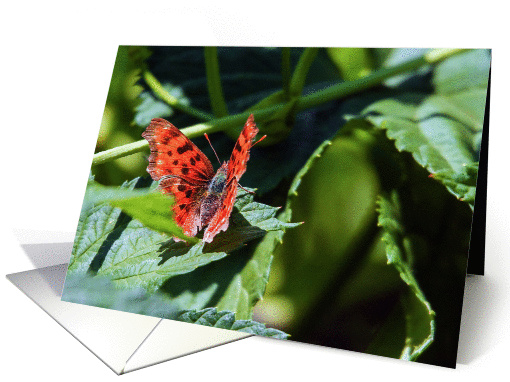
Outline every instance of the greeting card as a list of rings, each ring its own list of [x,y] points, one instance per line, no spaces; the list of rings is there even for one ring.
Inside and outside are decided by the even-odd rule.
[[[289,341],[295,341],[455,368],[465,278],[467,273],[483,274],[483,258],[490,49],[275,48],[253,47],[119,47],[62,295],[63,301],[213,327],[218,334],[230,330],[236,337],[218,340],[225,342],[252,334]]]

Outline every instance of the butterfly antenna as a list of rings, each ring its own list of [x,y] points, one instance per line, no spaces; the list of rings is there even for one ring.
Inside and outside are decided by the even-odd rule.
[[[207,139],[217,159],[220,165],[221,165],[221,162],[213,146],[212,145],[211,141],[210,141],[208,136],[207,133],[204,133],[205,138]]]
[[[256,144],[260,142],[268,136],[266,135],[263,136],[256,142],[252,145],[252,147],[256,145]]]

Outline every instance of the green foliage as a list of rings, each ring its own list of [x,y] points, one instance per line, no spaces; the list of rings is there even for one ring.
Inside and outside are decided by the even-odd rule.
[[[100,256],[104,258],[105,254],[112,245],[114,241],[118,239],[123,230],[136,224],[118,209],[115,209],[111,206],[101,201],[101,196],[97,193],[95,188],[88,187],[84,202],[81,211],[68,270],[68,274],[76,273],[81,274],[87,272],[93,261],[96,256]],[[136,181],[131,181],[126,183],[115,192],[132,191],[136,185]],[[93,181],[89,180],[89,186]],[[110,193],[107,197],[111,197]]]
[[[332,60],[335,64],[345,80],[350,81],[363,77],[370,73],[373,67],[372,59],[369,52],[369,49],[365,48],[328,48],[327,51]]]
[[[154,291],[171,277],[191,272],[197,268],[218,260],[248,241],[261,236],[267,231],[279,231],[296,226],[296,224],[283,222],[274,217],[278,209],[253,201],[253,195],[243,190],[238,193],[235,205],[235,210],[231,217],[232,227],[226,232],[221,233],[213,243],[207,245],[205,252],[203,242],[190,246],[180,242],[174,242],[171,236],[186,237],[172,219],[171,208],[173,199],[148,188],[137,189],[148,182],[143,179],[136,179],[117,188],[101,186],[90,180],[85,203],[82,211],[68,272],[81,274],[89,270],[96,271],[101,275],[110,277],[119,286],[125,288],[141,287],[149,291]],[[197,242],[193,237],[186,240]]]
[[[125,238],[123,237],[111,249],[98,272],[98,274],[110,277],[119,287],[126,288],[141,287],[149,291],[155,291],[166,280],[175,276],[191,272],[197,268],[218,260],[226,256],[225,252],[203,252],[203,242],[190,247],[173,242],[161,242],[151,245],[140,245],[140,241],[148,234],[143,231],[139,231],[135,228],[132,232],[128,232]],[[161,264],[161,255],[170,258]]]
[[[153,192],[145,195],[122,199],[114,199],[109,201],[109,204],[122,210],[127,214],[135,218],[147,227],[159,232],[169,234],[180,238],[186,241],[196,243],[197,239],[190,239],[183,234],[181,229],[174,221],[172,209],[174,202],[173,198],[158,192]]]
[[[478,88],[487,88],[488,74],[491,63],[490,51],[481,49],[466,52],[448,59],[439,64],[434,70],[432,82],[437,93],[442,94],[454,94],[466,90]],[[479,104],[478,106],[483,110],[485,105]]]
[[[275,261],[272,268],[272,277],[268,286],[272,293],[264,299],[259,307],[261,316],[265,310],[270,311],[273,301],[285,301],[296,313],[288,323],[284,330],[293,334],[293,339],[300,340],[313,341],[311,333],[322,327],[327,330],[322,313],[327,315],[335,309],[331,305],[342,287],[338,282],[344,283],[350,275],[344,268],[354,266],[364,257],[359,253],[350,249],[354,246],[360,250],[359,241],[370,242],[374,238],[367,237],[363,240],[364,231],[372,224],[375,217],[375,201],[379,188],[374,167],[370,162],[368,146],[354,138],[345,137],[340,133],[331,140],[324,142],[312,155],[296,176],[289,189],[287,206],[292,212],[292,219],[305,222],[299,229],[288,231],[285,236],[285,242],[275,250]],[[384,282],[369,289],[374,292],[381,286],[385,289]]]
[[[174,109],[167,103],[157,98],[150,91],[146,90],[139,95],[140,103],[135,109],[136,113],[134,117],[134,123],[141,128],[147,127],[152,119],[163,117],[168,118],[174,115]],[[162,85],[163,89],[170,95],[175,98],[177,102],[186,105],[190,105],[190,100],[184,94],[182,89],[169,83],[167,83]]]
[[[146,61],[151,54],[147,47],[119,46],[105,107],[96,145],[95,152],[99,152],[137,141],[141,136],[132,126],[136,110],[142,102],[143,98],[140,93],[144,90],[141,86],[137,84]],[[101,183],[121,185],[124,180],[133,178],[146,167],[144,161],[144,156],[140,153],[127,158],[122,158],[112,163],[94,168],[94,175]]]
[[[143,289],[119,289],[106,277],[90,277],[90,275],[81,275],[77,277],[66,278],[66,283],[62,298],[65,301],[140,314],[153,316],[165,319],[171,319],[189,323],[193,323],[222,329],[226,329],[249,333],[262,336],[281,339],[287,339],[289,335],[276,329],[267,328],[264,324],[250,320],[237,320],[234,313],[226,311],[218,311],[214,308],[210,308],[199,311],[179,309],[175,302],[160,293],[149,293]]]
[[[180,313],[179,307],[164,295],[160,293],[149,293],[145,290],[141,288],[129,289],[120,289],[115,286],[108,277],[97,276],[93,277],[89,274],[71,275],[66,276],[65,286],[62,295],[62,300],[70,302],[106,308],[169,319],[177,319]]]
[[[400,358],[408,360],[415,360],[433,342],[435,327],[435,314],[413,275],[412,264],[413,254],[402,219],[398,195],[395,190],[389,197],[379,197],[378,202],[378,225],[384,229],[382,239],[385,243],[388,263],[393,265],[398,271],[401,278],[410,289],[405,295],[405,303],[406,335],[405,344]]]
[[[151,187],[140,189],[130,189],[124,185],[120,187],[112,187],[104,186],[90,179],[87,186],[87,192],[85,198],[84,206],[88,206],[100,203],[105,202],[114,207],[118,207],[130,216],[136,219],[146,227],[156,231],[174,236],[186,241],[196,243],[196,239],[190,238],[183,234],[182,230],[175,222],[173,216],[172,209],[174,202],[173,197],[156,191],[156,183],[153,183]],[[136,179],[132,182],[140,182],[142,179]]]
[[[442,182],[452,194],[469,204],[473,209],[478,161],[484,118],[490,60],[483,51],[465,53],[444,62],[435,69],[433,80],[436,92],[430,95],[404,93],[397,97],[377,101],[364,109],[361,115],[377,127],[385,130],[388,138],[394,140],[397,150],[410,152],[415,160],[432,174],[434,178]]]
[[[198,311],[187,311],[179,315],[177,319],[184,322],[193,323],[223,329],[234,330],[272,338],[283,339],[287,339],[289,335],[281,331],[265,327],[265,325],[251,320],[235,320],[235,316],[234,313],[226,311],[220,311],[218,312],[216,308],[209,308]]]
[[[465,164],[460,171],[446,170],[441,170],[432,175],[433,178],[441,181],[446,186],[448,190],[460,200],[468,203],[472,210],[474,207],[476,188],[476,184],[478,173],[478,162],[472,162],[474,163]]]
[[[283,231],[274,231],[268,233],[253,251],[253,255],[243,268],[238,271],[233,277],[224,294],[217,305],[218,309],[223,309],[236,312],[238,317],[244,319],[252,318],[254,305],[263,297],[269,277],[269,274],[273,256],[272,254],[276,245],[281,239],[283,235]]]
[[[273,258],[273,254],[278,244],[283,242],[284,231],[279,230],[277,231],[269,232],[257,246],[251,259],[241,271],[235,275],[225,294],[218,304],[219,309],[228,309],[237,312],[238,317],[251,318],[253,313],[253,309],[256,303],[261,300],[269,280],[269,274],[270,268]],[[282,223],[288,225],[292,215],[291,202],[291,196],[296,195],[302,178],[311,166],[313,162],[330,142],[326,141],[315,151],[302,169],[296,175],[289,189],[287,203],[285,210],[278,216]],[[298,226],[295,222],[292,226]]]
[[[362,115],[377,126],[386,130],[389,138],[395,141],[396,148],[402,151],[411,152],[416,161],[432,173],[446,169],[460,171],[463,166],[474,161],[477,155],[480,141],[479,136],[482,132],[486,89],[474,89],[464,92],[446,96],[442,95],[433,95],[426,98],[417,105],[414,104],[415,100],[410,96],[405,100],[389,99],[380,101],[366,108]]]
[[[236,121],[248,111],[255,111],[257,125],[267,138],[251,150],[247,171],[240,182],[256,195],[239,188],[228,230],[217,235],[211,243],[184,237],[172,218],[172,198],[159,193],[146,174],[147,159],[138,154],[93,167],[81,213],[63,298],[73,301],[285,339],[290,332],[294,340],[449,366],[454,364],[470,227],[475,195],[490,55],[484,50],[442,54],[443,59],[428,60],[430,49],[207,48],[157,47],[134,49],[120,48],[103,123],[108,124],[112,105],[122,104],[126,111],[111,127],[118,136],[100,134],[99,150],[125,144],[121,139],[137,140],[151,118],[163,117],[193,136],[193,142],[210,158],[215,158],[208,142],[197,135],[206,130],[221,160],[228,160],[243,124]],[[122,156],[147,147],[135,141],[136,148],[125,151]],[[120,187],[121,179],[133,179]],[[118,94],[131,95],[122,101]]]

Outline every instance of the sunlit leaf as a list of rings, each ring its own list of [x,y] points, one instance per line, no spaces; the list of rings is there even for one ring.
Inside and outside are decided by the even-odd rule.
[[[476,171],[468,170],[478,163],[484,120],[490,62],[490,56],[482,50],[476,50],[452,57],[440,64],[434,71],[434,84],[436,93],[426,96],[407,94],[378,101],[365,108],[361,115],[377,127],[385,130],[388,138],[393,139],[398,150],[410,152],[418,163],[444,184],[451,193],[473,206],[476,187]]]
[[[218,311],[214,308],[210,308],[199,311],[187,309],[183,309],[172,300],[160,293],[149,293],[143,289],[126,289],[118,288],[106,277],[85,275],[66,278],[66,284],[61,300],[81,304],[151,316],[231,330],[239,331],[256,335],[280,339],[287,339],[289,335],[276,329],[267,328],[264,324],[250,320],[237,320],[234,313],[226,311]]]
[[[236,321],[234,313],[225,310],[219,311],[215,308],[210,308],[199,311],[188,311],[181,314],[177,319],[180,321],[218,328],[232,330],[249,333],[256,335],[280,339],[287,339],[289,335],[279,330],[268,328],[263,324],[250,320],[238,320]]]
[[[153,118],[169,118],[174,114],[174,110],[171,106],[154,96],[150,91],[146,90],[139,95],[140,101],[139,105],[136,106],[135,111],[134,121],[136,125],[144,128],[148,126],[150,122]],[[192,102],[185,95],[182,88],[173,85],[169,83],[167,83],[162,86],[171,96],[175,97],[178,102],[184,105],[188,105]]]
[[[125,288],[142,288],[151,292],[156,290],[166,281],[174,277],[188,273],[223,258],[246,242],[262,236],[271,231],[281,232],[297,225],[274,218],[279,209],[253,201],[253,195],[241,189],[238,194],[228,230],[216,236],[212,243],[205,245],[201,241],[194,246],[181,242],[174,242],[173,236],[183,237],[182,231],[173,220],[171,210],[173,199],[154,190],[155,185],[144,179],[136,179],[120,187],[107,187],[99,185],[90,178],[69,269],[70,273],[82,274],[90,270],[104,276],[108,276],[118,286]],[[180,301],[189,303],[191,307],[202,308],[215,292],[216,288],[212,283],[194,294],[185,292],[173,297]],[[115,209],[112,205],[121,207]]]

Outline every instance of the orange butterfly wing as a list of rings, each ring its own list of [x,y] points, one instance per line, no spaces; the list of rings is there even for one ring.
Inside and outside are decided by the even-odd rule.
[[[149,143],[151,153],[149,157],[149,163],[147,170],[153,179],[159,182],[159,187],[163,193],[171,193],[175,199],[175,204],[173,208],[177,224],[183,228],[183,232],[189,236],[195,236],[201,228],[200,215],[200,205],[203,195],[207,189],[207,185],[214,175],[214,169],[205,154],[172,124],[164,119],[158,118],[152,120],[150,124],[142,135]]]
[[[222,203],[211,220],[204,234],[203,240],[210,243],[218,233],[227,229],[229,225],[229,220],[237,194],[237,188],[239,180],[246,170],[247,162],[249,158],[249,151],[252,146],[254,138],[259,131],[255,124],[253,115],[250,115],[235,145],[228,163],[227,179],[223,192]]]
[[[227,175],[228,179],[237,178],[237,182],[245,172],[247,166],[247,162],[249,158],[249,151],[253,145],[253,141],[259,130],[254,121],[254,117],[252,113],[249,117],[235,145],[229,161],[229,170]]]

